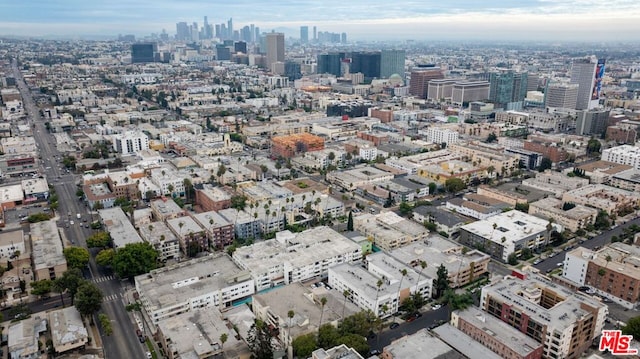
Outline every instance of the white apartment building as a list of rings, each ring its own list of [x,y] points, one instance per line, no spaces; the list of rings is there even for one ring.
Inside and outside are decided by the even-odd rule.
[[[23,254],[26,253],[25,250],[24,233],[21,229],[17,231],[3,232],[0,233],[0,259],[8,259],[13,257],[16,253],[18,251]]]
[[[372,146],[361,146],[360,145],[358,154],[360,158],[367,161],[371,161],[377,158],[378,152],[376,147]]]
[[[378,252],[367,257],[367,270],[356,264],[345,263],[329,268],[329,285],[340,292],[349,292],[348,299],[363,310],[370,310],[376,315],[383,318],[387,317],[396,312],[403,301],[411,295],[418,292],[425,298],[431,298],[433,278],[425,274],[421,275],[412,268],[383,252]],[[407,276],[402,275],[402,270],[407,270]],[[378,287],[379,279],[382,284]]]
[[[151,170],[151,180],[154,184],[158,186],[162,193],[162,195],[175,196],[180,196],[184,195],[185,190],[184,183],[184,178],[180,177],[173,171],[169,169],[160,168],[156,168]]]
[[[256,292],[279,285],[316,278],[327,277],[329,267],[342,263],[352,263],[362,260],[362,247],[329,227],[321,226],[298,233],[292,233],[288,230],[276,233],[276,238],[272,240],[259,242],[252,245],[238,248],[233,255],[233,259],[242,268],[249,271],[255,282]]]
[[[426,130],[426,141],[437,144],[446,143],[447,145],[458,142],[459,132],[455,131],[445,128],[431,127]]]
[[[149,149],[149,139],[146,134],[140,131],[127,131],[127,132],[120,134],[113,135],[113,149],[120,154],[125,155],[135,154],[138,152]]]
[[[623,145],[615,147],[602,150],[602,155],[601,160],[621,164],[632,166],[635,170],[640,170],[640,147],[628,145]]]
[[[147,274],[135,277],[135,287],[140,296],[140,300],[148,316],[155,326],[160,321],[197,308],[213,307],[224,308],[230,306],[233,301],[250,296],[254,293],[254,285],[249,273],[236,265],[227,254],[218,253],[153,270]]]

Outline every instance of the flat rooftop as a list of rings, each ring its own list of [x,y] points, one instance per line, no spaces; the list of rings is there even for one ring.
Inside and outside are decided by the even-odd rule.
[[[492,336],[499,339],[502,344],[508,347],[512,350],[523,356],[527,355],[542,345],[533,339],[521,332],[515,329],[506,323],[481,310],[476,307],[472,306],[462,311],[455,311],[460,318],[476,327],[481,329]]]
[[[388,352],[392,358],[413,359],[467,359],[464,355],[459,353],[440,339],[434,336],[424,328],[413,334],[405,336],[394,341],[389,345],[384,348],[384,352]]]
[[[187,261],[154,270],[149,273],[135,277],[136,287],[143,296],[149,301],[151,311],[182,304],[190,299],[228,287],[247,280],[251,280],[249,273],[239,267],[225,254],[219,253]]]
[[[501,359],[502,357],[453,326],[447,323],[447,324],[436,327],[432,331],[438,338],[455,349],[456,350],[461,353],[467,358],[497,359]],[[517,331],[512,328],[513,333]],[[500,337],[504,339],[508,337]],[[505,339],[500,340],[505,342]]]
[[[33,248],[32,257],[35,270],[54,267],[58,265],[66,264],[66,260],[63,253],[63,247],[60,235],[55,221],[51,220],[31,224],[30,229],[31,239]]]
[[[501,213],[490,217],[485,220],[478,221],[462,226],[461,229],[477,235],[497,243],[503,243],[502,239],[515,242],[536,234],[545,231],[549,221],[544,219],[515,210]]]
[[[361,251],[361,246],[329,227],[321,226],[293,234],[288,231],[277,232],[277,236],[282,237],[282,242],[277,239],[258,242],[251,245],[238,248],[234,253],[233,257],[254,273],[264,273],[274,267],[280,266],[284,263],[294,268],[300,268],[315,262],[352,252]]]
[[[461,269],[467,269],[472,262],[477,264],[481,262],[490,260],[490,256],[477,250],[471,250],[463,254],[464,247],[454,242],[435,235],[429,236],[425,241],[418,241],[390,251],[390,255],[405,264],[411,266],[417,271],[422,270],[423,275],[432,278],[437,278],[437,269],[442,263],[448,271],[449,275],[456,273]],[[427,266],[423,271],[420,265],[420,261],[426,262]]]
[[[127,244],[144,242],[141,238],[125,213],[120,207],[113,207],[113,208],[97,210],[112,239],[115,247],[123,247]]]
[[[571,326],[575,322],[593,314],[583,308],[584,305],[594,308],[606,308],[606,305],[595,299],[579,292],[575,292],[561,285],[554,283],[544,276],[533,273],[527,273],[524,280],[509,276],[498,282],[482,287],[482,302],[484,302],[487,294],[510,306],[522,309],[529,317],[542,324],[558,330],[563,330]],[[554,292],[555,296],[564,299],[556,303],[553,307],[547,308],[532,300],[526,299],[526,297],[535,298],[542,296],[542,290]]]

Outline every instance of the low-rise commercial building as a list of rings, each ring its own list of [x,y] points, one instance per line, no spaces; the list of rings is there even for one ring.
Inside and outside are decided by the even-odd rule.
[[[140,300],[148,316],[154,325],[167,318],[199,308],[214,307],[224,308],[230,306],[233,301],[247,297],[254,293],[254,284],[249,273],[236,265],[226,254],[219,253],[187,261],[153,270],[149,273],[135,277],[135,287],[140,296]]]
[[[550,281],[546,276],[526,272],[522,279],[509,276],[500,281],[483,287],[480,302],[480,306],[484,311],[508,324],[543,345],[543,358],[564,358],[571,359],[580,357],[585,350],[591,346],[593,340],[601,334],[608,311],[607,305],[594,298],[582,295]]]
[[[123,247],[128,244],[139,243],[144,242],[127,216],[121,208],[122,207],[113,207],[115,208],[103,209],[98,211],[100,217],[103,225],[109,233],[115,248]]]
[[[329,227],[321,226],[298,233],[292,233],[288,230],[276,233],[276,238],[273,240],[258,242],[248,246],[238,248],[233,254],[233,259],[242,268],[249,271],[255,282],[256,290],[259,291],[276,286],[316,278],[326,277],[331,266],[343,263],[352,263],[362,260],[362,247]]]
[[[77,309],[73,306],[48,312],[48,319],[51,329],[51,338],[55,352],[59,354],[82,347],[88,343],[89,339],[88,333],[81,316]]]
[[[63,251],[62,241],[55,221],[50,220],[31,224],[30,227],[30,233],[32,248],[32,258],[35,277],[35,280],[51,279],[52,280],[60,277],[67,269],[67,263]]]
[[[460,243],[479,249],[494,258],[506,263],[510,254],[515,253],[518,257],[524,248],[534,249],[547,245],[552,231],[561,231],[561,227],[557,224],[516,210],[512,210],[489,218],[462,226],[460,230]]]
[[[35,359],[40,357],[40,337],[45,335],[47,331],[47,319],[38,315],[15,322],[9,326],[7,332],[7,343],[8,357],[12,359],[14,358],[25,359]]]

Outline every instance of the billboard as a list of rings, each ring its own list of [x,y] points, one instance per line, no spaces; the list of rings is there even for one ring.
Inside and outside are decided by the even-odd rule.
[[[591,100],[597,100],[600,98],[600,94],[602,85],[602,80],[604,76],[605,68],[605,59],[598,59],[595,74],[594,83],[592,89],[592,93]]]

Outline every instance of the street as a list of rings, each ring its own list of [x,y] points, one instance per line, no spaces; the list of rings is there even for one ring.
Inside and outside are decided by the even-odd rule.
[[[14,59],[13,64],[13,70],[18,86],[23,98],[23,104],[34,127],[33,132],[42,160],[41,165],[49,183],[53,183],[58,196],[59,207],[56,214],[58,218],[58,227],[63,228],[67,239],[75,246],[86,247],[86,237],[92,234],[93,230],[84,227],[85,223],[90,223],[92,219],[91,215],[83,202],[79,201],[76,195],[75,175],[66,172],[61,163],[61,155],[55,146],[50,143],[53,137],[48,133],[32,95],[25,82]],[[109,280],[101,280],[105,275],[98,270],[92,257],[89,263],[89,280],[94,281],[103,292],[103,310],[112,321],[113,333],[110,337],[102,337],[106,358],[143,358],[146,350],[138,340],[133,326],[121,300],[123,291],[120,281],[111,276]],[[66,226],[71,220],[75,221],[73,225]],[[81,219],[76,218],[77,214],[81,214]]]
[[[438,309],[426,312],[420,317],[411,322],[405,322],[395,329],[390,329],[388,324],[383,327],[383,331],[374,338],[368,338],[368,343],[371,350],[377,349],[377,350],[382,351],[382,349],[393,341],[402,337],[416,333],[419,329],[428,328],[436,325],[440,322],[444,322],[448,321],[448,306],[445,305]]]
[[[587,240],[581,244],[576,244],[576,247],[581,246],[585,248],[592,249],[596,247],[601,247],[611,242],[611,239],[614,235],[619,237],[623,229],[634,224],[640,225],[640,216],[623,224],[619,225],[612,230],[607,230],[591,239]],[[566,250],[565,250],[552,257],[546,259],[542,262],[533,266],[538,269],[543,273],[556,268],[561,268],[557,264],[563,262],[565,258]]]

